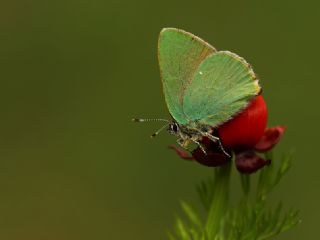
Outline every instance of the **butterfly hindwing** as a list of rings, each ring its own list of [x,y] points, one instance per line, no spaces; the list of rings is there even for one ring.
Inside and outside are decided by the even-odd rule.
[[[217,126],[225,122],[231,118],[242,109],[245,108],[253,97],[259,94],[261,88],[255,75],[249,64],[242,58],[233,53],[226,51],[220,51],[207,57],[198,67],[195,72],[192,80],[184,93],[183,102],[183,111],[190,122],[197,122],[212,126]]]
[[[197,69],[202,61],[207,57],[216,51],[214,48],[204,41],[192,34],[175,28],[165,28],[160,32],[158,46],[158,53],[159,63],[165,98],[169,111],[173,118],[180,124],[185,124],[189,121],[183,111],[182,105],[186,90],[186,89],[190,89],[190,85]]]

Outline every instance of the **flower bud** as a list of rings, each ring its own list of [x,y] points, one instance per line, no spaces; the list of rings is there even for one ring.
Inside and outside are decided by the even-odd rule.
[[[267,120],[267,107],[263,97],[259,94],[248,106],[248,107],[241,112],[232,119],[222,125],[218,129],[219,135],[224,147],[227,149],[231,149],[237,151],[252,149],[259,141],[263,135],[266,128]]]

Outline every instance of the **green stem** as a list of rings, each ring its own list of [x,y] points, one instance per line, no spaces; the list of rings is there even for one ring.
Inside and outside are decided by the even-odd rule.
[[[227,210],[228,205],[229,187],[231,167],[231,161],[225,165],[219,168],[215,168],[214,185],[214,193],[208,214],[207,220],[205,228],[208,239],[215,239],[216,235],[221,231],[221,227]]]
[[[248,199],[248,196],[250,192],[250,175],[246,174],[241,174],[240,172],[240,177],[241,181],[242,189],[246,199],[247,197]]]

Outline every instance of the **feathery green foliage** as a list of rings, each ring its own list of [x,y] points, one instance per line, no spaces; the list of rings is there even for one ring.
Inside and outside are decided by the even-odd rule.
[[[267,207],[267,201],[268,196],[277,185],[290,168],[291,164],[291,156],[285,156],[277,167],[273,164],[259,171],[259,179],[254,190],[251,185],[251,175],[246,175],[240,174],[241,181],[243,192],[243,196],[237,205],[233,206],[228,202],[230,171],[231,163],[219,168],[214,169],[215,173],[214,178],[201,182],[197,187],[198,194],[205,211],[205,216],[200,216],[200,210],[183,201],[181,204],[185,217],[177,217],[175,229],[175,233],[169,233],[169,240],[260,240],[271,239],[277,235],[292,228],[300,222],[297,210],[284,210],[281,202],[273,208]],[[266,159],[273,159],[272,153],[266,153]]]

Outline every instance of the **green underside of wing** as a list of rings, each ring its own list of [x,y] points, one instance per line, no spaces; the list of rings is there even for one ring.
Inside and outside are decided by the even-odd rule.
[[[227,121],[240,111],[247,106],[251,99],[257,95],[261,90],[255,75],[248,63],[237,55],[230,52],[222,51],[211,55],[204,60],[198,67],[195,72],[193,80],[185,92],[183,103],[183,111],[187,118],[192,122],[196,121],[202,124],[213,126],[217,126]]]
[[[211,54],[216,51],[214,48],[204,41],[192,34],[175,28],[164,28],[159,35],[158,52],[159,63],[165,98],[169,111],[173,118],[180,124],[185,124],[189,121],[183,111],[182,105],[185,92],[191,83],[196,70],[202,61]]]

